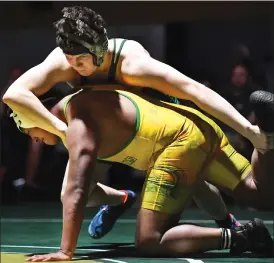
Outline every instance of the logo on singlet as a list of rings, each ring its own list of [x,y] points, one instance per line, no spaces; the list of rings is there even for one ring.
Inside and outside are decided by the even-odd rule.
[[[130,166],[134,163],[135,163],[135,162],[137,159],[131,156],[127,156],[122,162],[122,163]]]

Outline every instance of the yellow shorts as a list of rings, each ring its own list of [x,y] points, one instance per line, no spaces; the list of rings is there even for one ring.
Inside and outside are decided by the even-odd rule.
[[[229,143],[226,137],[220,128],[212,121],[209,118],[206,122],[199,120],[194,123],[190,121],[188,128],[184,131],[167,147],[160,153],[153,157],[151,163],[143,189],[142,208],[158,211],[171,214],[182,212],[196,185],[199,180],[205,180],[215,185],[232,191],[246,176],[251,171],[251,166],[247,159],[240,155]]]

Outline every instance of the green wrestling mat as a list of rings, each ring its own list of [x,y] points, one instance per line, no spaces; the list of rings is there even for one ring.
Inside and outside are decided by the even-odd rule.
[[[42,254],[56,251],[59,247],[62,227],[61,214],[61,206],[54,204],[41,204],[40,206],[34,205],[30,205],[6,207],[2,207],[1,212],[1,263],[20,263],[25,262],[25,258],[32,254]],[[83,225],[78,243],[78,247],[72,262],[91,263],[102,263],[106,262],[127,263],[141,263],[145,262],[155,263],[159,262],[204,263],[218,262],[257,263],[273,263],[273,258],[257,258],[250,253],[238,258],[231,257],[227,251],[213,251],[190,258],[140,258],[135,254],[133,242],[134,242],[136,210],[133,209],[125,214],[117,223],[113,230],[105,238],[98,240],[93,240],[88,236],[87,231],[89,220],[94,214],[95,210],[89,210]],[[236,209],[238,210],[232,211],[239,220],[244,223],[255,217],[262,218],[273,235],[273,213],[262,213]],[[203,213],[197,210],[186,210],[181,222],[190,222],[206,226],[211,226],[215,227],[215,223]]]

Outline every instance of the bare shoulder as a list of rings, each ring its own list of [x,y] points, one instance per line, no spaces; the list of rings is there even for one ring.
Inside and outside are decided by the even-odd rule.
[[[67,72],[74,72],[76,73],[69,63],[68,62],[62,51],[59,47],[57,47],[49,54],[43,62],[43,64],[47,67],[52,68],[50,69],[60,71]]]
[[[149,52],[145,49],[143,45],[138,42],[133,40],[130,40],[125,43],[125,49],[128,49],[130,57],[131,56],[142,56],[140,57],[146,56],[144,57],[150,56]]]
[[[131,56],[137,57],[135,56],[141,56],[146,55],[144,56],[149,56],[149,54],[147,50],[138,42],[134,40],[127,40],[124,45],[122,50],[121,55],[126,58],[126,57]],[[119,47],[121,43],[122,43],[123,39],[117,38],[116,39],[116,43],[117,43]],[[113,45],[113,41],[110,41],[110,49],[112,50],[114,49]]]
[[[56,48],[52,50],[52,52],[48,55],[44,61],[45,63],[49,63],[56,66],[64,68],[68,68],[71,67],[67,61],[62,51],[59,47],[56,47]]]
[[[117,73],[117,79],[123,83],[130,84],[128,85],[134,86],[134,84],[130,83],[127,79],[128,74],[129,75],[133,75],[134,71],[136,67],[136,62],[138,65],[140,60],[142,61],[146,61],[146,60],[151,58],[149,52],[138,42],[134,40],[127,40],[123,46],[119,60],[118,68]],[[113,45],[113,41],[110,41],[110,51],[114,51]],[[120,46],[120,43],[124,40],[122,39],[116,39],[116,43]]]

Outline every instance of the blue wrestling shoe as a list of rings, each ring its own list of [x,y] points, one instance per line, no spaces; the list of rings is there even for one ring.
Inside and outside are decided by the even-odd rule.
[[[127,190],[126,189],[127,197],[125,203],[115,206],[104,205],[100,207],[100,209],[91,221],[88,230],[89,235],[94,239],[99,239],[103,237],[109,232],[110,232],[118,218],[120,218],[123,213],[128,209],[132,207],[136,200],[136,195],[133,191]]]
[[[240,222],[233,216],[235,215],[229,214],[228,213],[228,217],[226,219],[222,220],[215,220],[215,221],[219,228],[227,228],[233,230],[239,230],[242,226]]]
[[[231,219],[232,224],[231,225],[230,229],[235,230],[239,230],[242,226],[242,224],[233,216],[235,215],[230,214],[229,215]]]

